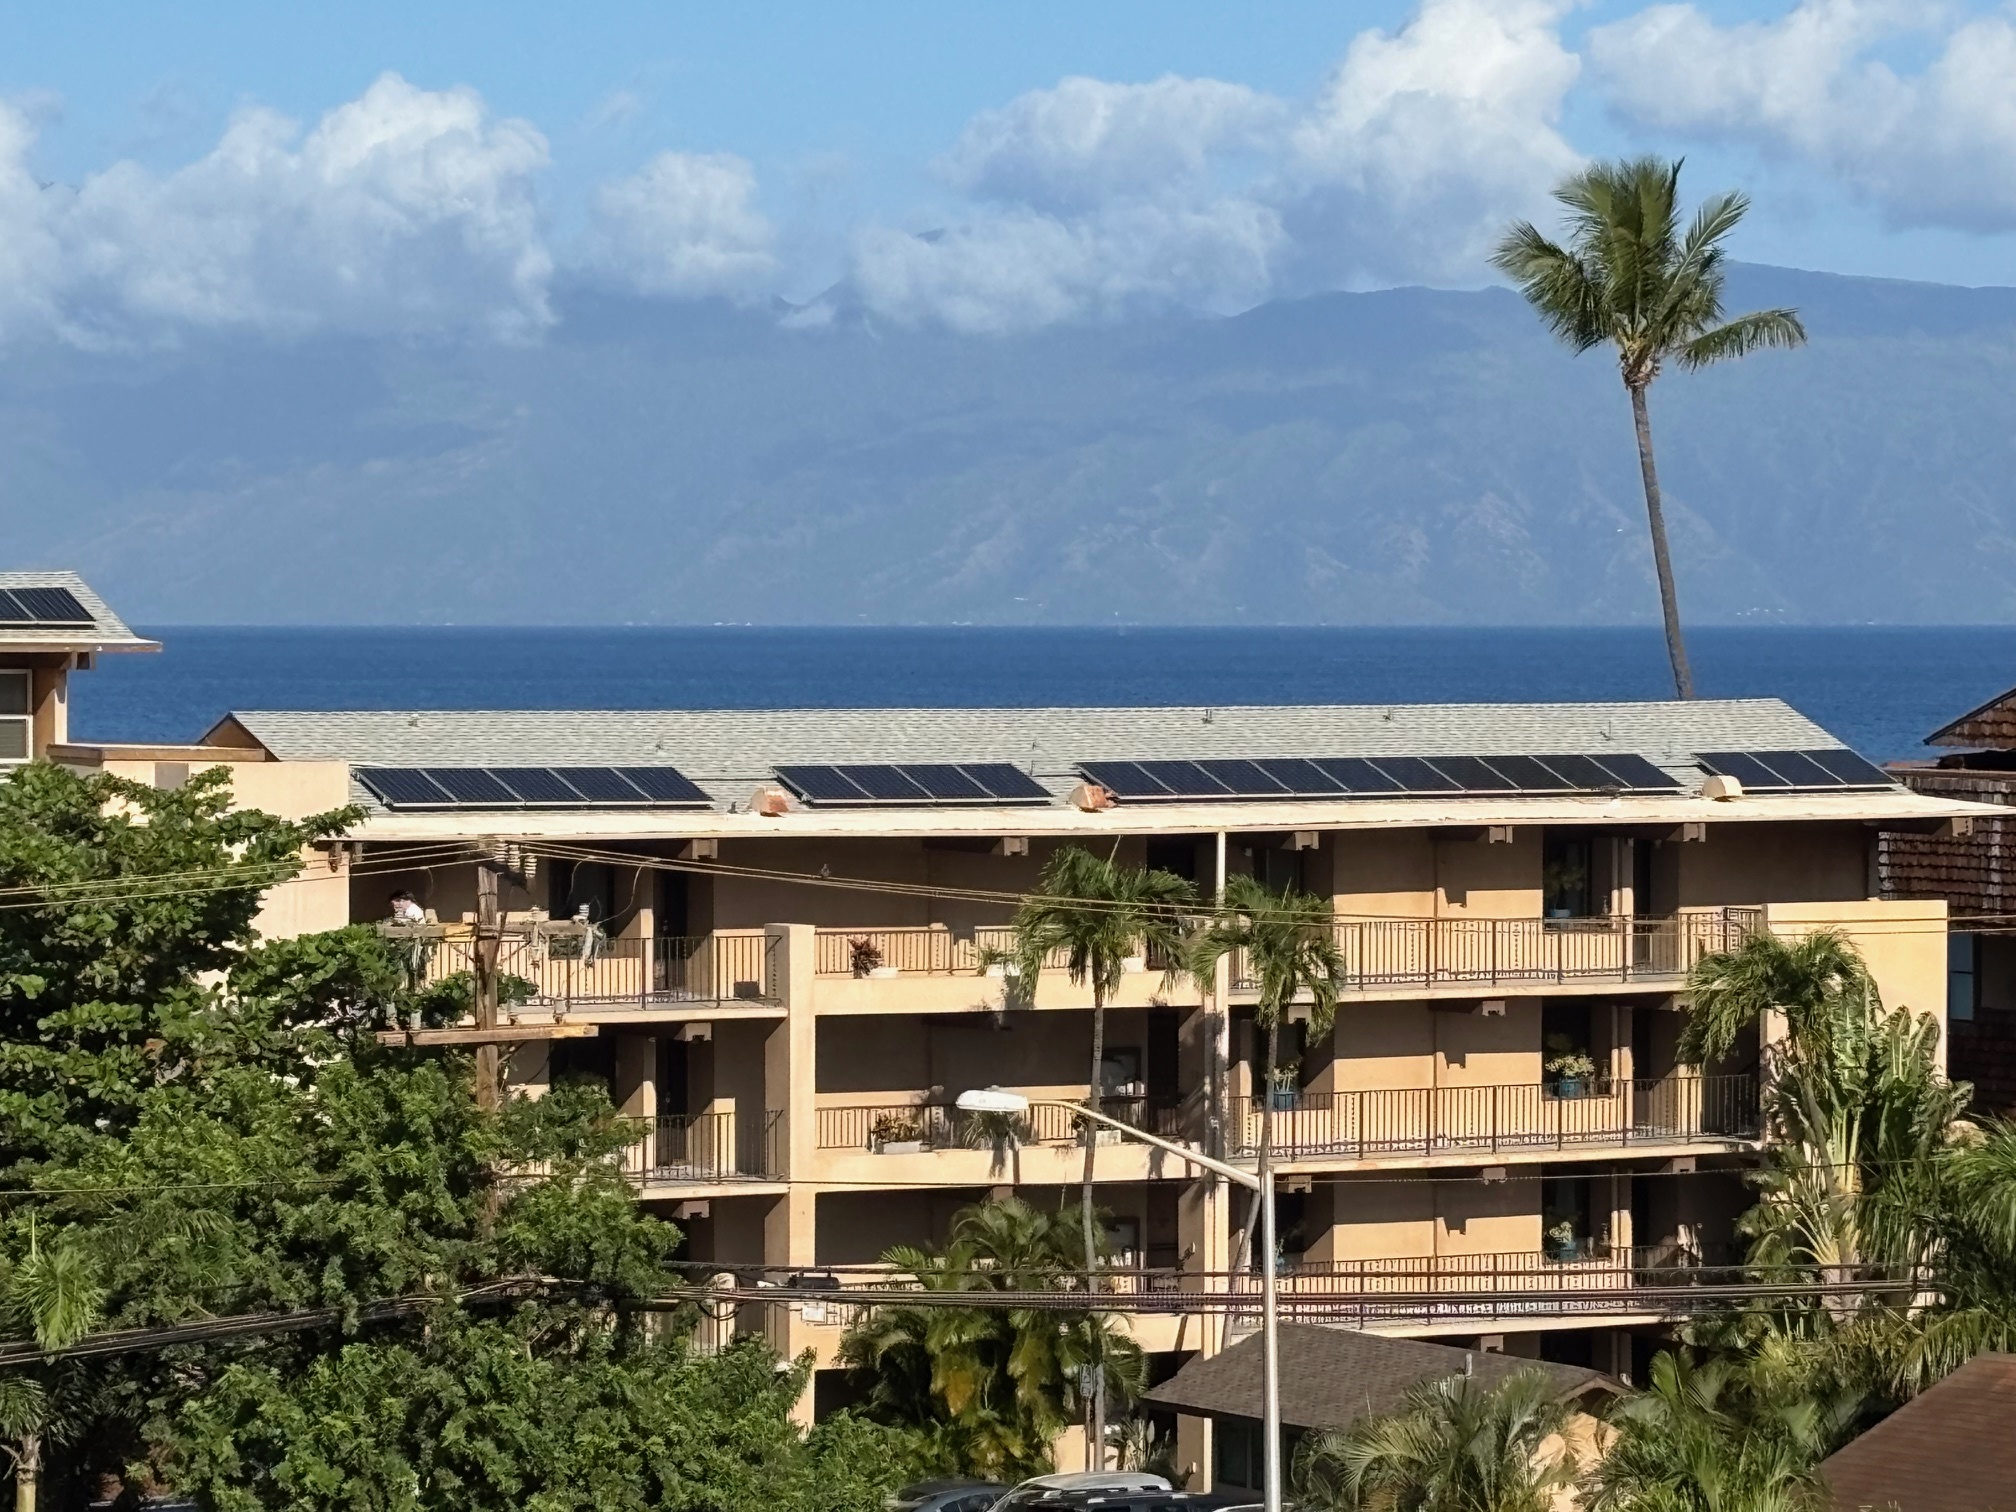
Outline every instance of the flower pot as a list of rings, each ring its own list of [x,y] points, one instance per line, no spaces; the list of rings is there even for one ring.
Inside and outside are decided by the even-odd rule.
[[[1123,956],[1121,963],[1122,971],[1126,973],[1140,973],[1146,971],[1147,965],[1145,956]]]
[[[922,1139],[899,1141],[879,1141],[874,1146],[874,1153],[890,1155],[915,1154],[924,1152],[926,1145]]]
[[[984,974],[989,978],[998,980],[1019,978],[1021,974],[1019,963],[994,963],[984,967]]]
[[[867,976],[873,979],[887,979],[894,978],[900,975],[900,968],[889,966],[877,966],[869,969]]]
[[[1586,1094],[1586,1084],[1582,1078],[1565,1078],[1558,1079],[1554,1086],[1554,1094],[1559,1099],[1566,1100],[1583,1098]]]
[[[1270,1089],[1268,1103],[1271,1109],[1278,1112],[1291,1112],[1295,1110],[1299,1094],[1299,1089],[1290,1087],[1277,1087]]]
[[[1545,1256],[1551,1263],[1571,1263],[1579,1258],[1580,1248],[1579,1243],[1574,1240],[1563,1241],[1549,1238],[1546,1243]]]

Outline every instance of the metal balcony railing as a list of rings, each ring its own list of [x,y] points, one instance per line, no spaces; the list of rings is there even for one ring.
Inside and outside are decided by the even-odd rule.
[[[606,939],[594,934],[532,928],[507,931],[498,948],[498,966],[505,1004],[555,1010],[644,1008],[685,1003],[768,1003],[776,1000],[775,941],[760,932],[722,932],[690,937],[627,937]],[[475,942],[469,925],[381,926],[381,932],[402,954],[414,986],[423,988],[473,971]]]
[[[1021,1117],[969,1113],[944,1103],[887,1102],[870,1104],[820,1107],[817,1111],[816,1147],[831,1150],[878,1150],[915,1145],[923,1149],[992,1149],[1008,1142],[1012,1131],[1014,1142],[1024,1147],[1081,1143],[1081,1130],[1069,1109],[1038,1104]],[[1102,1110],[1128,1124],[1167,1138],[1180,1137],[1183,1124],[1181,1104],[1169,1099],[1138,1097],[1107,1097]]]
[[[1503,986],[1585,980],[1623,983],[1681,980],[1704,955],[1733,949],[1762,925],[1762,911],[1751,907],[1688,911],[1672,917],[1608,916],[1589,918],[1464,918],[1339,920],[1335,926],[1337,945],[1346,963],[1346,990],[1446,985]],[[1243,952],[1232,964],[1236,989],[1251,990],[1258,985]]]
[[[815,971],[824,977],[863,974],[872,966],[906,975],[971,975],[981,973],[990,961],[1016,953],[1016,932],[1006,926],[981,926],[957,933],[947,924],[906,927],[821,928],[815,932]],[[1043,962],[1043,970],[1063,969],[1068,960],[1063,952],[1054,952]]]
[[[621,1152],[624,1173],[641,1184],[717,1184],[742,1180],[761,1181],[781,1179],[783,1170],[781,1143],[783,1113],[772,1109],[758,1116],[731,1112],[691,1115],[662,1115],[654,1120],[631,1120],[638,1137]]]
[[[1759,1089],[1754,1075],[1701,1076],[1678,1073],[1664,1078],[1365,1090],[1323,1094],[1303,1092],[1233,1099],[1230,1141],[1235,1155],[1256,1155],[1271,1101],[1276,1159],[1348,1158],[1528,1149],[1756,1139],[1760,1129]]]

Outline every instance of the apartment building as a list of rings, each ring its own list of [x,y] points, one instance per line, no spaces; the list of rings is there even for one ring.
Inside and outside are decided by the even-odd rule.
[[[1236,959],[1201,983],[1138,957],[1108,1008],[1102,1081],[1108,1107],[1143,1128],[1239,1162],[1254,1159],[1262,1116],[1275,1114],[1285,1291],[1295,1318],[1628,1373],[1685,1307],[1689,1272],[1729,1255],[1760,1138],[1757,1046],[1705,1069],[1676,1059],[1688,967],[1756,930],[1843,929],[1866,955],[1887,1002],[1942,1014],[1946,990],[1945,904],[1879,897],[1878,833],[1939,833],[1977,810],[1899,785],[1782,702],[1322,707],[554,712],[232,712],[190,746],[47,745],[50,759],[166,783],[222,763],[248,804],[297,816],[354,802],[365,818],[268,899],[264,927],[280,933],[387,920],[394,892],[412,893],[425,922],[388,926],[422,975],[467,969],[484,866],[496,876],[511,1021],[575,1026],[578,1038],[523,1043],[508,1058],[510,1084],[531,1096],[565,1075],[598,1077],[639,1131],[630,1166],[643,1197],[680,1223],[690,1260],[778,1289],[732,1322],[821,1362],[808,1412],[846,1401],[849,1383],[831,1367],[848,1309],[792,1291],[866,1282],[890,1245],[938,1243],[957,1208],[1010,1189],[1039,1206],[1073,1201],[1084,1154],[1066,1102],[1087,1090],[1092,1001],[1056,961],[1028,980],[1006,963],[1013,907],[1060,845],[1081,845],[1190,878],[1205,899],[1238,873],[1330,897],[1348,973],[1334,1030],[1320,1037],[1293,1011],[1282,1068],[1262,1066],[1254,984]],[[1161,1374],[1237,1338],[1251,1315],[1185,1304],[1188,1295],[1251,1288],[1246,1197],[1139,1143],[1100,1142],[1096,1176],[1124,1287],[1158,1300],[1129,1324]],[[956,1109],[960,1092],[999,1084],[1036,1101],[1016,1136]],[[1184,1458],[1211,1463],[1194,1423]]]

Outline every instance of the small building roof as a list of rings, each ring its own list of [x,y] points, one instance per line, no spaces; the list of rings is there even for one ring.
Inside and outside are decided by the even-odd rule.
[[[2016,1416],[2016,1354],[1991,1353],[1980,1355],[1839,1450],[1821,1465],[1836,1512],[1895,1507],[1900,1512],[2016,1512],[2016,1437],[2009,1429]]]
[[[1525,1369],[1538,1369],[1551,1378],[1563,1400],[1618,1389],[1613,1379],[1595,1370],[1322,1326],[1283,1324],[1279,1331],[1282,1424],[1305,1429],[1345,1427],[1363,1417],[1387,1414],[1401,1407],[1406,1393],[1418,1385],[1468,1372],[1494,1386]],[[1194,1414],[1257,1418],[1261,1416],[1262,1354],[1259,1335],[1251,1335],[1213,1357],[1193,1359],[1167,1381],[1145,1393],[1148,1401]]]
[[[62,570],[0,571],[0,590],[20,588],[52,588],[65,590],[74,596],[90,616],[89,624],[25,624],[0,622],[0,648],[69,651],[158,651],[161,644],[135,634],[76,573]]]
[[[1927,744],[1973,748],[2000,749],[2016,748],[2016,687],[2000,694],[1937,730],[1927,737]]]

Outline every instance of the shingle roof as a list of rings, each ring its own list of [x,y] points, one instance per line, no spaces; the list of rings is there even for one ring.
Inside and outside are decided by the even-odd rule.
[[[1690,756],[1696,751],[1817,749],[1841,743],[1778,699],[1647,703],[1314,705],[1205,708],[944,708],[578,711],[243,711],[230,718],[281,760],[344,760],[356,765],[674,765],[706,789],[744,795],[781,763],[1011,761],[1062,795],[1077,780],[1071,768],[1079,761],[1209,757],[1546,754],[1636,752],[1696,783]]]
[[[1310,1429],[1344,1427],[1362,1417],[1392,1412],[1412,1387],[1468,1371],[1493,1386],[1524,1369],[1541,1369],[1555,1382],[1562,1399],[1616,1388],[1610,1377],[1589,1369],[1321,1326],[1283,1324],[1279,1329],[1282,1422],[1287,1426]],[[1145,1393],[1148,1400],[1194,1413],[1258,1418],[1261,1414],[1261,1339],[1253,1334],[1213,1357],[1192,1359],[1169,1380]]]
[[[2009,1429],[2016,1416],[2016,1355],[1995,1353],[1980,1355],[1832,1455],[1821,1465],[1837,1512],[1894,1507],[1900,1512],[2016,1512],[2016,1437]]]
[[[12,646],[40,646],[75,649],[158,649],[158,643],[136,635],[75,572],[57,570],[27,571],[0,571],[0,588],[54,587],[69,590],[93,617],[91,625],[31,626],[0,624],[0,642]]]

